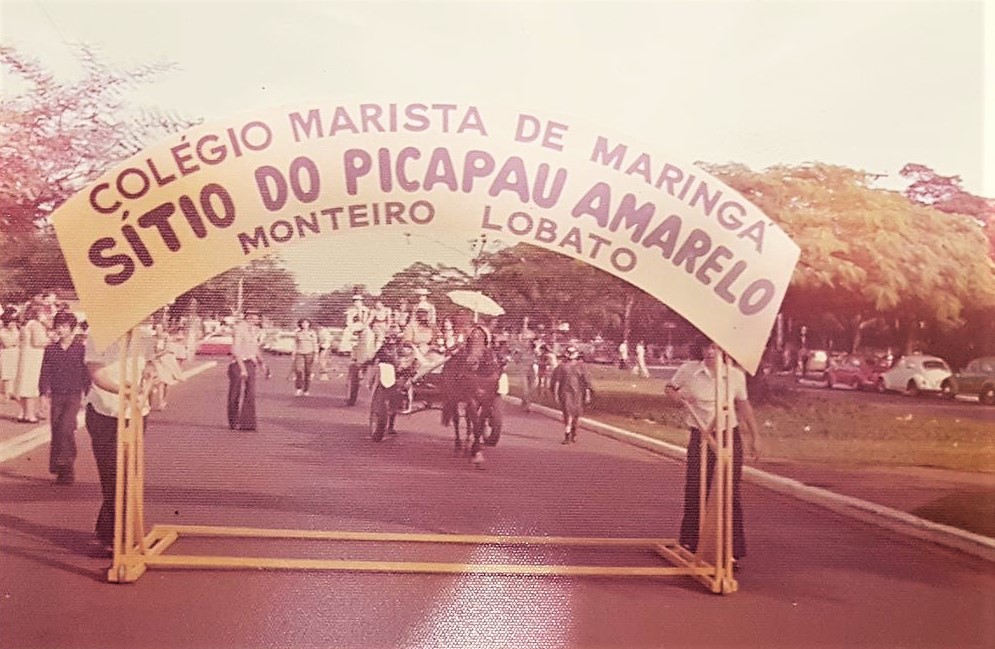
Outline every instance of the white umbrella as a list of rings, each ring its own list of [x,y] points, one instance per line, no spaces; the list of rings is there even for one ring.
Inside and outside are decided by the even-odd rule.
[[[497,316],[502,315],[506,312],[502,307],[491,298],[485,294],[478,291],[462,290],[455,290],[446,294],[456,305],[469,309],[476,314],[481,314],[489,316]]]

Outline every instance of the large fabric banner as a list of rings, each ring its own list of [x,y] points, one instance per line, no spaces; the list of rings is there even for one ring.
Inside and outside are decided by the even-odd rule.
[[[755,372],[799,254],[798,247],[765,215],[730,188],[646,137],[634,139],[574,120],[506,108],[440,103],[321,103],[269,109],[199,126],[143,151],[106,174],[65,203],[54,215],[54,225],[98,347],[107,346],[151,313],[207,279],[250,260],[320,236],[330,239],[328,264],[335,264],[334,251],[360,232],[390,237],[413,232],[461,241],[483,232],[508,244],[523,242],[552,250],[596,266],[640,288],[682,314],[751,372]],[[378,263],[372,248],[370,264]]]

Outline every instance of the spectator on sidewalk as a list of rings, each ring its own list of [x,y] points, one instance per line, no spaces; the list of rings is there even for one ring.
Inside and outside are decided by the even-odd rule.
[[[7,398],[14,399],[12,389],[18,366],[20,339],[20,333],[15,310],[7,309],[0,317],[0,398]]]
[[[87,341],[85,360],[90,380],[85,417],[86,426],[91,438],[92,449],[99,476],[102,496],[102,504],[97,517],[95,528],[97,538],[107,552],[111,551],[114,539],[115,497],[117,474],[117,428],[122,378],[121,373],[121,357],[125,350],[124,340],[119,340],[102,352],[98,352],[91,336]],[[149,410],[147,388],[141,384],[135,387],[140,390],[138,401],[139,413],[132,413],[130,406],[130,399],[126,393],[123,406],[125,419],[130,422],[131,416],[147,417]],[[134,344],[139,346],[138,367],[146,368],[146,360],[142,341],[136,340]]]
[[[692,359],[680,366],[665,389],[666,395],[687,409],[686,422],[690,430],[687,454],[684,496],[684,512],[680,529],[679,543],[693,552],[697,551],[699,526],[701,451],[702,435],[713,436],[716,415],[716,373],[718,369],[718,349],[713,343],[691,345],[689,352]],[[748,456],[756,460],[759,456],[756,445],[758,430],[754,412],[748,398],[745,373],[739,366],[731,364],[729,368],[729,386],[735,406],[729,414],[733,431],[733,491],[732,495],[733,521],[733,555],[735,560],[741,560],[746,554],[745,532],[740,486],[742,474],[744,447]],[[710,446],[707,453],[707,484],[710,491],[716,456],[714,451]]]
[[[627,340],[623,340],[620,344],[618,348],[619,358],[619,369],[624,370],[628,367],[629,353],[629,346]]]
[[[50,399],[51,442],[50,447],[49,472],[57,476],[56,484],[69,485],[74,483],[74,466],[77,455],[76,439],[77,419],[83,395],[90,389],[90,379],[85,363],[85,347],[76,340],[77,317],[71,312],[59,312],[54,319],[54,327],[58,340],[47,347],[44,352],[39,381],[39,392]]]
[[[50,342],[45,311],[41,304],[34,303],[27,310],[27,318],[20,332],[18,367],[12,390],[13,395],[18,401],[20,409],[18,423],[35,423],[39,421],[38,413],[39,381],[45,349]]]

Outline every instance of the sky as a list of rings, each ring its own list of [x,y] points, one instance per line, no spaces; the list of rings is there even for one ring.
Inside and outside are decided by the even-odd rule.
[[[995,197],[995,130],[985,120],[985,106],[995,106],[995,71],[983,61],[995,59],[994,31],[995,7],[980,1],[813,1],[500,2],[260,2],[189,0],[116,2],[83,0],[73,2],[0,0],[0,42],[20,48],[68,79],[81,73],[66,43],[96,43],[108,61],[123,67],[158,61],[176,62],[178,70],[127,97],[136,106],[158,106],[207,119],[300,101],[344,97],[487,103],[513,100],[524,109],[576,116],[626,134],[650,133],[689,160],[744,163],[753,168],[818,161],[887,174],[884,186],[901,187],[897,172],[907,161],[925,164],[945,175],[960,175],[968,191]],[[388,241],[359,238],[331,262],[320,241],[302,244],[283,256],[304,291],[320,292],[359,282],[377,289],[397,271],[418,259],[469,268],[470,242],[413,236]],[[17,85],[3,77],[3,95],[18,93]]]

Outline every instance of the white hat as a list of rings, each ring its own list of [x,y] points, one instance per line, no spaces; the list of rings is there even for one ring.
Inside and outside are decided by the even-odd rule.
[[[353,302],[354,301],[363,299],[362,295],[358,294],[354,294],[352,297]]]
[[[415,291],[416,295],[423,296],[427,296],[429,293],[428,289],[424,288],[420,288]]]

